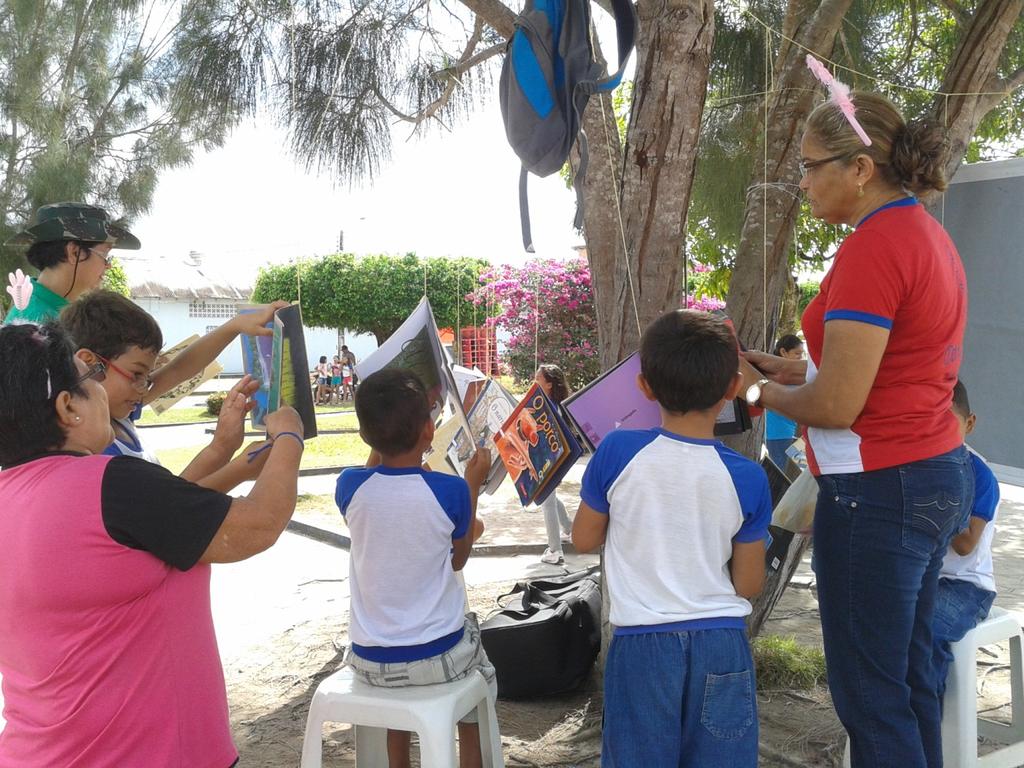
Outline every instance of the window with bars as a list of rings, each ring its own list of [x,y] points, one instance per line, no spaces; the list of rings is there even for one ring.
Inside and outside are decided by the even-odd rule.
[[[233,317],[236,313],[236,304],[229,302],[220,302],[200,300],[192,300],[189,305],[189,318],[212,318],[227,319]]]

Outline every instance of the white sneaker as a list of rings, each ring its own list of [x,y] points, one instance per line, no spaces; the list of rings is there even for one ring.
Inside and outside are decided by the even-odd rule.
[[[556,552],[547,547],[540,558],[541,562],[545,563],[558,565],[564,563],[564,558],[562,553]]]

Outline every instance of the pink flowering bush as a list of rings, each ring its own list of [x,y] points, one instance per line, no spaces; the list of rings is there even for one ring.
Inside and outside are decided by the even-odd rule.
[[[725,302],[718,298],[706,296],[700,296],[696,297],[691,294],[686,297],[685,308],[703,311],[708,311],[708,312],[725,308]]]
[[[518,381],[532,380],[537,363],[551,363],[563,368],[571,387],[578,388],[595,378],[601,370],[597,346],[597,325],[589,267],[584,257],[564,260],[533,259],[522,266],[500,265],[480,274],[481,286],[467,297],[489,315],[487,322],[497,327],[507,339],[503,362]]]
[[[682,306],[689,309],[704,311],[713,311],[725,308],[725,302],[714,294],[715,280],[718,276],[713,268],[707,265],[691,260],[688,265],[687,284],[687,294]]]
[[[583,386],[598,376],[601,370],[598,347],[596,312],[593,299],[590,270],[585,257],[565,260],[533,259],[522,266],[498,265],[480,274],[481,286],[466,297],[484,312],[488,324],[496,327],[507,341],[501,365],[519,381],[531,380],[538,363],[554,363],[563,369],[573,390]],[[710,311],[724,308],[725,302],[703,292],[700,277],[711,268],[691,264],[691,290],[681,305],[691,309]]]

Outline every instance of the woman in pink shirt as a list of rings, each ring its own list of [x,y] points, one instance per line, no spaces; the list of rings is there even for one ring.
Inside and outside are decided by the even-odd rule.
[[[6,726],[0,734],[0,768],[152,766],[163,768],[228,768],[238,760],[229,729],[226,693],[210,609],[210,563],[239,561],[270,547],[286,525],[295,504],[297,470],[302,451],[301,420],[290,407],[268,416],[267,429],[274,442],[250,496],[236,499],[191,483],[139,458],[101,455],[113,439],[104,387],[105,364],[84,365],[60,326],[23,324],[0,327],[0,537],[6,551],[0,561],[0,658]]]

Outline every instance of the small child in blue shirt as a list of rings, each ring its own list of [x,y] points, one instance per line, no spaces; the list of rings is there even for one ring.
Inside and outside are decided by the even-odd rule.
[[[350,580],[351,602],[349,635],[352,644],[345,661],[363,681],[375,686],[396,687],[452,682],[479,671],[496,697],[495,672],[483,649],[475,615],[464,613],[465,593],[454,572],[461,571],[482,528],[476,518],[477,496],[491,465],[486,449],[478,451],[467,464],[465,479],[422,469],[422,457],[435,436],[426,390],[414,372],[403,369],[384,369],[366,378],[354,396],[361,437],[372,449],[366,468],[344,470],[337,483],[336,501],[351,533]],[[482,760],[475,711],[459,724],[460,764],[463,768],[480,766]],[[410,732],[389,730],[387,740],[390,767],[409,767]]]
[[[999,485],[992,471],[978,455],[972,452],[970,456],[975,480],[974,500],[966,528],[954,536],[941,566],[933,620],[933,652],[937,691],[940,701],[944,694],[949,666],[953,659],[951,644],[961,639],[988,615],[996,594],[991,546],[995,530],[994,522],[999,501]],[[959,380],[954,387],[951,410],[957,418],[963,439],[972,433],[977,417],[971,411],[966,388]]]
[[[579,511],[573,525],[573,545],[585,553],[605,545],[605,583],[610,599],[610,621],[615,627],[606,662],[602,757],[602,767],[689,766],[704,768],[753,768],[757,763],[758,737],[754,670],[745,627],[751,598],[760,592],[765,578],[765,541],[771,514],[771,497],[764,469],[713,439],[716,416],[741,388],[736,340],[726,324],[705,313],[680,310],[661,315],[646,331],[641,339],[639,389],[661,407],[662,425],[659,429],[614,431],[603,439],[584,473]]]

